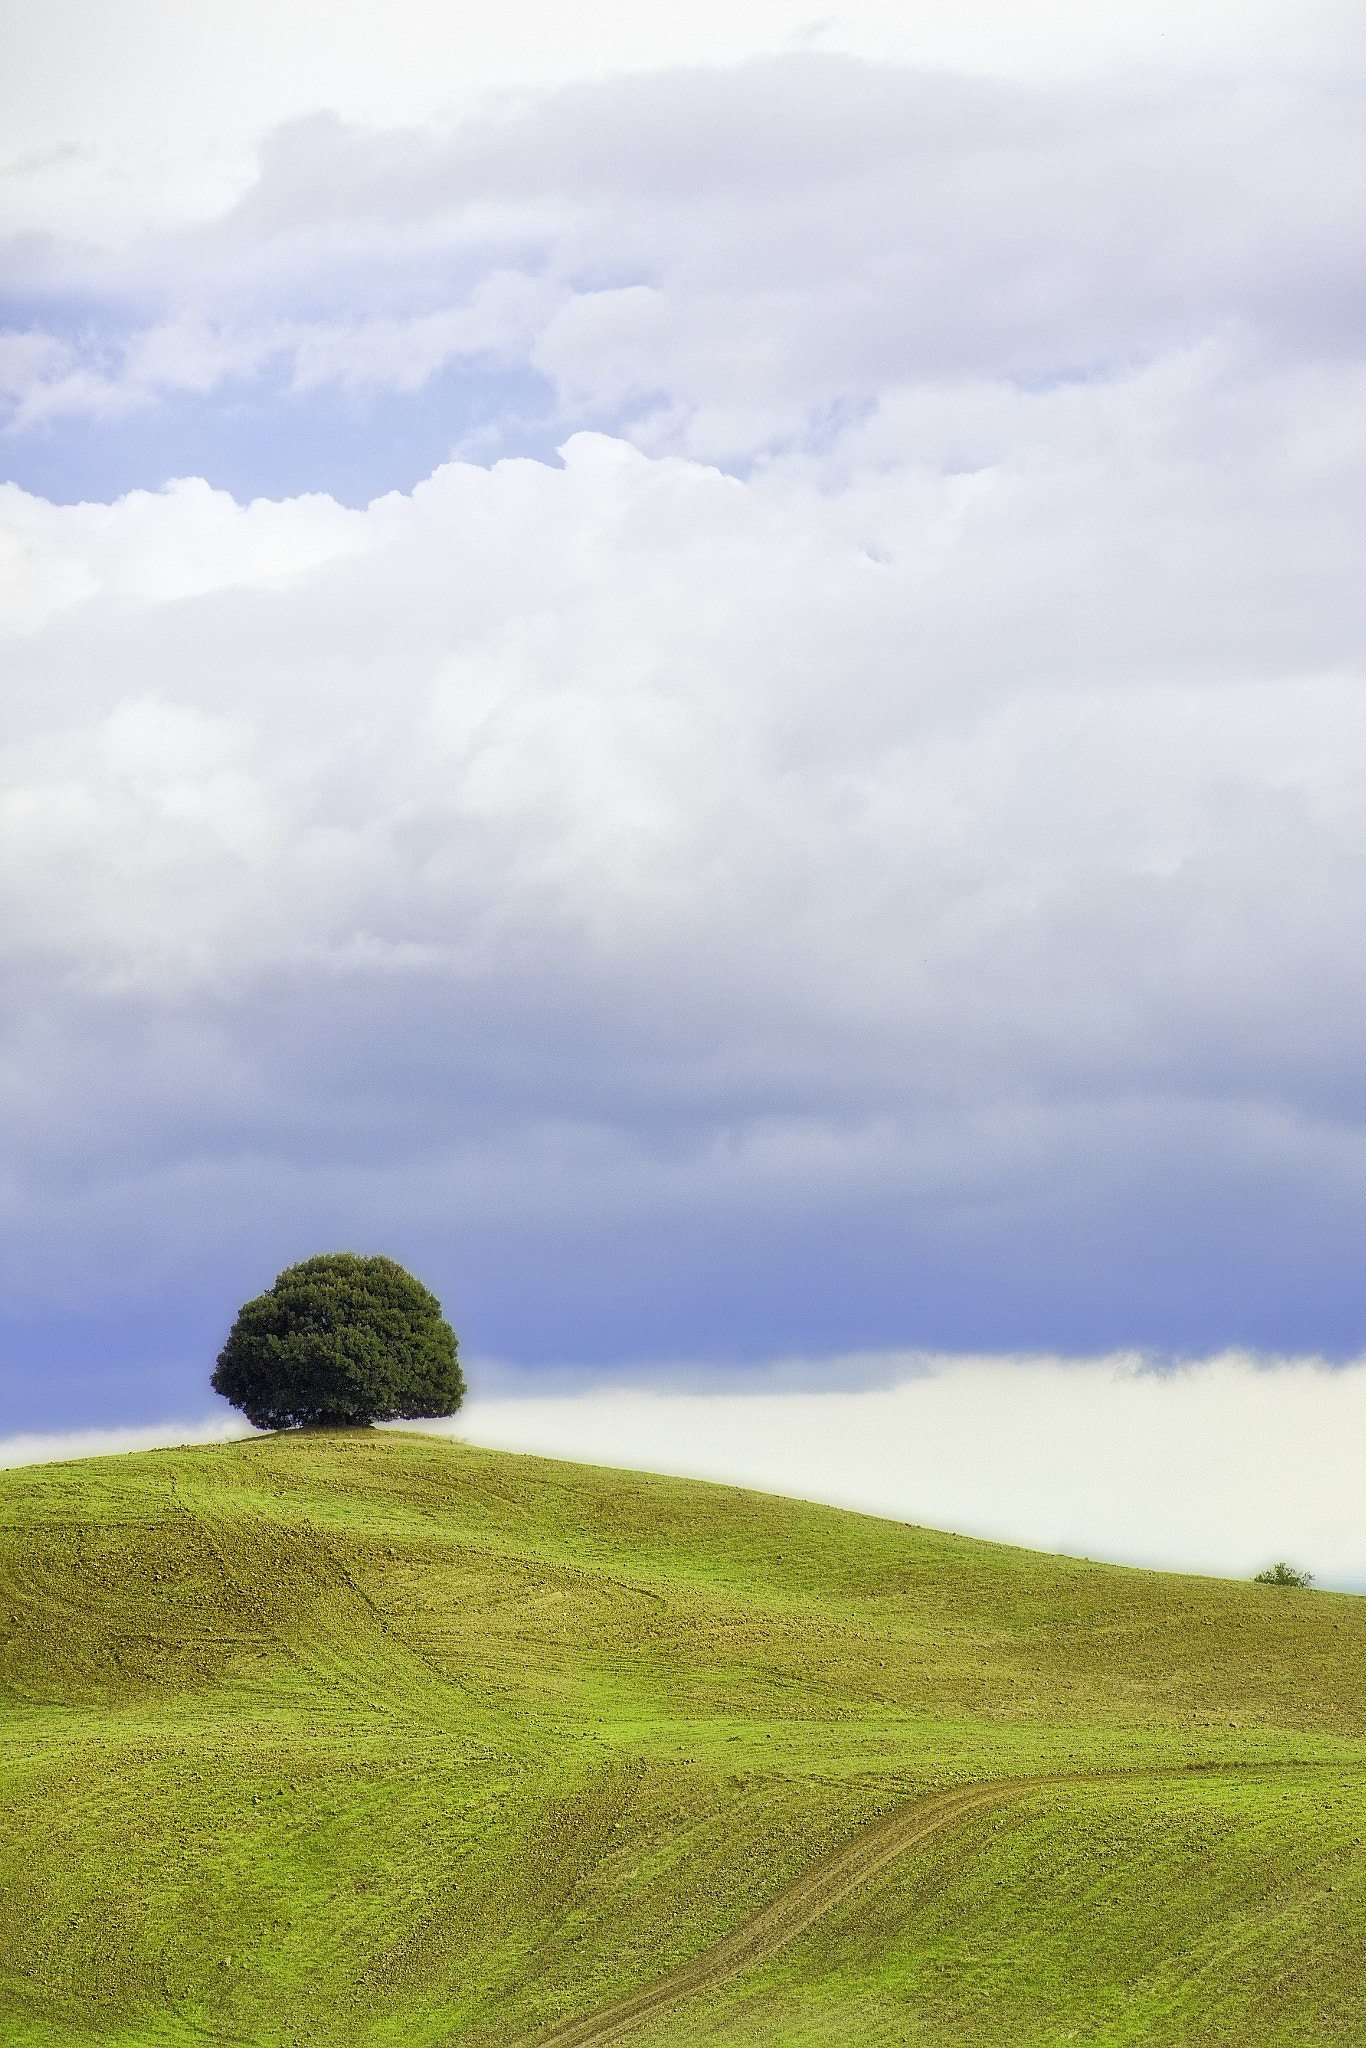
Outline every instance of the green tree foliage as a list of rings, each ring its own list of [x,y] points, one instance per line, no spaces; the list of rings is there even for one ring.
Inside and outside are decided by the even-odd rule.
[[[280,1273],[270,1291],[243,1305],[212,1374],[211,1386],[262,1429],[355,1425],[453,1414],[465,1396],[455,1335],[431,1292],[391,1258],[338,1253],[313,1257]]]
[[[1295,1569],[1285,1562],[1281,1561],[1254,1576],[1254,1583],[1308,1590],[1312,1584],[1312,1574]]]

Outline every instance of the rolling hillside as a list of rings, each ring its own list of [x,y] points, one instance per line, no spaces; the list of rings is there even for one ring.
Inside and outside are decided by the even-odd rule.
[[[1,2040],[18,2048],[172,2048],[205,2043],[362,2048],[550,2048],[934,2043],[936,2048],[1039,2048],[1052,2043],[1360,2043],[1366,2040],[1366,1602],[1083,1564],[730,1489],[486,1452],[411,1435],[364,1432],[129,1456],[0,1474]]]

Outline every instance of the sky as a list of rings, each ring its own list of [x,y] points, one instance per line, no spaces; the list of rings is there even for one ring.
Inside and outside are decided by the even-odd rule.
[[[883,1399],[906,1356],[1186,1361],[1238,1354],[1343,1364],[1366,1350],[1366,697],[1363,16],[1347,5],[859,5],[825,17],[773,0],[716,8],[253,4],[17,0],[0,84],[0,1374],[0,1434],[136,1429],[217,1412],[205,1381],[237,1307],[291,1261],[328,1248],[390,1252],[434,1287],[457,1326],[477,1399],[529,1403],[620,1385],[663,1399],[768,1397],[800,1358],[802,1399]]]

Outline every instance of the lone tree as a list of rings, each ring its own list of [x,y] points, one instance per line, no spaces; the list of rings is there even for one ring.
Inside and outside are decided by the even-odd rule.
[[[271,1290],[243,1305],[216,1365],[210,1384],[259,1428],[367,1426],[374,1422],[454,1414],[465,1394],[455,1335],[431,1292],[390,1257],[337,1253],[314,1257],[280,1272]]]

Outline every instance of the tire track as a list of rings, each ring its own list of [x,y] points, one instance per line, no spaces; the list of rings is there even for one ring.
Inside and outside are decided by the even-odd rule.
[[[964,1786],[929,1797],[869,1825],[841,1848],[814,1865],[756,1914],[707,1950],[595,2014],[560,2023],[538,2038],[538,2048],[593,2048],[613,2040],[636,2023],[690,1997],[715,1988],[762,1963],[917,1844],[967,1816],[1048,1781],[1031,1779]]]
[[[437,1696],[450,1691],[452,1682],[432,1659],[410,1644],[375,1603],[318,1528],[305,1517],[286,1525],[256,1516],[224,1513],[206,1489],[192,1489],[171,1479],[171,1502],[199,1533],[244,1612],[256,1618],[262,1633],[251,1642],[274,1647],[340,1700],[438,1726],[445,1725]],[[262,1567],[267,1538],[280,1540],[282,1528],[288,1541],[288,1575],[272,1577]]]
[[[980,1811],[1050,1787],[1194,1778],[1225,1773],[1243,1778],[1288,1769],[1352,1769],[1339,1763],[1296,1764],[1171,1766],[1143,1770],[1051,1775],[969,1784],[923,1798],[865,1827],[844,1845],[806,1871],[742,1925],[698,1955],[593,2014],[560,2022],[537,2037],[536,2048],[602,2048],[642,2021],[692,1997],[717,1988],[761,1964],[905,1854],[929,1838]]]

